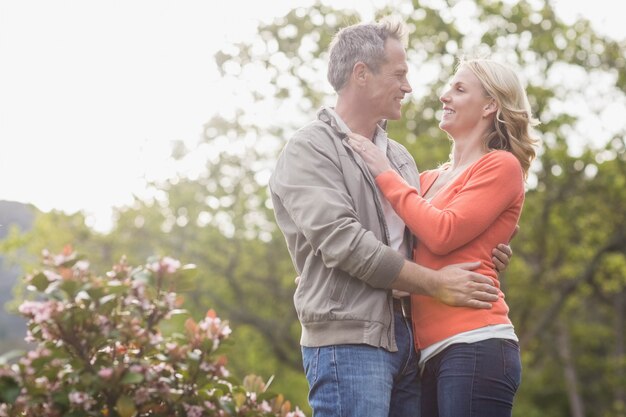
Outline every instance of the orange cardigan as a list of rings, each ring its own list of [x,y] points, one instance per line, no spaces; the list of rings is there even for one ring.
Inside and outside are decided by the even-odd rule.
[[[493,278],[499,289],[499,283],[491,252],[500,243],[507,243],[510,239],[520,216],[524,198],[524,188],[523,175],[520,163],[510,152],[498,150],[488,153],[475,162],[455,179],[441,188],[429,202],[421,197],[416,189],[411,187],[393,170],[382,172],[376,179],[377,184],[398,214],[420,241],[414,252],[414,260],[419,264],[432,269],[438,269],[454,263],[481,261],[481,266],[474,271]],[[494,324],[511,324],[502,291],[491,309],[477,309],[448,306],[431,297],[412,294],[412,315],[416,346],[420,349],[459,333]],[[425,194],[439,174],[438,169],[421,173],[421,188]]]

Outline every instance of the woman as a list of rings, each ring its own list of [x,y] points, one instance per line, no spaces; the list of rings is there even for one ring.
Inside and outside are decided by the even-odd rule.
[[[390,166],[382,152],[366,137],[350,134],[349,143],[367,164],[381,191],[420,242],[413,255],[416,263],[435,269],[459,262],[482,261],[476,272],[492,277],[499,286],[490,251],[497,243],[508,241],[513,234],[521,212],[524,198],[524,180],[535,154],[536,139],[531,130],[537,122],[531,116],[530,107],[525,91],[515,73],[509,68],[490,60],[462,60],[449,87],[440,98],[443,105],[443,115],[439,126],[453,141],[451,161],[437,169],[420,174],[421,192],[407,185]],[[515,393],[521,380],[521,367],[518,340],[508,314],[503,293],[490,310],[449,307],[432,298],[418,295],[412,295],[412,315],[416,347],[421,350],[422,384],[422,417],[510,416]]]

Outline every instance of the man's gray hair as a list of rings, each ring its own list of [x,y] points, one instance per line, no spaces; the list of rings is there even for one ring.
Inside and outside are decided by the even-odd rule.
[[[352,25],[342,29],[334,36],[329,49],[328,80],[337,93],[346,85],[354,66],[357,62],[363,62],[376,74],[386,59],[384,47],[387,39],[391,38],[401,41],[406,48],[408,37],[408,33],[405,23],[398,18],[386,17],[375,23],[364,23]]]

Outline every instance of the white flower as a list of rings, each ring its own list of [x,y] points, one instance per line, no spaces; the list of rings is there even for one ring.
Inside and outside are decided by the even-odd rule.
[[[297,407],[296,406],[296,410],[292,412],[287,413],[286,416],[287,417],[306,417],[304,413]]]
[[[165,272],[169,273],[173,273],[177,271],[181,266],[181,262],[177,260],[170,257],[164,257],[161,262],[161,266],[165,269]]]
[[[272,409],[269,403],[265,400],[259,405],[259,409],[264,412],[271,412],[272,410]]]

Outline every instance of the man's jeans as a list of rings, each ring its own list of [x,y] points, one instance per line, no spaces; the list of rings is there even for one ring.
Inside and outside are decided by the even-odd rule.
[[[417,358],[414,347],[411,325],[401,314],[395,312],[395,333],[398,351],[393,353],[385,350],[367,345],[336,345],[317,348],[302,347],[304,368],[309,384],[309,402],[313,410],[313,417],[420,417],[420,391]]]
[[[478,342],[453,344],[427,361],[422,378],[422,416],[429,417],[511,417],[514,396],[521,381],[521,369],[519,345],[514,340],[500,339],[490,339]]]

